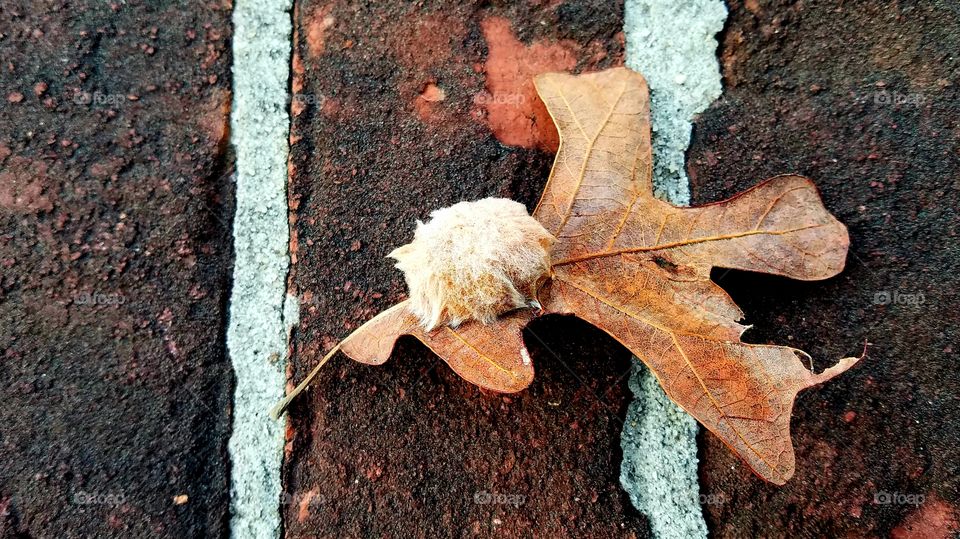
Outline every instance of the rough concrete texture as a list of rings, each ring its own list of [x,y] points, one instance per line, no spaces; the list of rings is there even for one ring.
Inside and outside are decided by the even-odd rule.
[[[627,411],[620,442],[623,453],[623,463],[620,468],[620,481],[633,503],[650,521],[650,528],[654,536],[660,538],[673,537],[682,538],[707,537],[707,527],[700,506],[705,501],[697,481],[697,421],[667,397],[656,378],[651,371],[639,363],[634,366],[629,383],[634,399]]]
[[[730,16],[720,50],[726,87],[724,96],[696,121],[689,169],[694,203],[710,202],[729,196],[775,173],[797,172],[815,179],[827,206],[850,230],[851,248],[844,274],[828,281],[806,283],[737,272],[715,274],[755,325],[743,337],[753,343],[788,343],[811,353],[819,371],[840,357],[860,354],[865,339],[873,343],[862,364],[825,385],[799,394],[792,424],[797,457],[797,475],[782,488],[758,480],[711,434],[702,435],[702,494],[720,503],[706,505],[708,524],[716,537],[956,537],[960,494],[960,378],[957,367],[960,273],[958,226],[960,150],[960,10],[955,2],[807,2],[750,0],[730,2]]]
[[[699,429],[696,420],[668,398],[651,371],[637,362],[629,379],[629,386],[635,397],[629,406],[621,437],[621,446],[623,453],[620,481],[635,507],[648,517],[653,535],[658,538],[690,538],[707,536],[707,527],[701,509],[703,501],[698,482],[697,434]]]
[[[688,180],[685,173],[685,157],[690,141],[693,118],[720,96],[722,89],[716,52],[718,45],[715,36],[723,30],[727,12],[723,0],[627,0],[625,4],[625,28],[628,66],[644,75],[651,90],[651,113],[655,192],[659,197],[677,204],[689,204]]]
[[[0,537],[223,537],[227,529],[228,467],[226,440],[229,429],[232,377],[223,344],[226,298],[230,272],[231,158],[227,152],[230,49],[229,7],[217,2],[3,1],[0,15],[0,356]]]
[[[290,203],[295,261],[290,292],[301,297],[301,325],[295,330],[291,380],[299,381],[326,350],[360,324],[404,296],[403,276],[384,255],[412,237],[416,219],[439,207],[493,195],[513,198],[533,207],[546,180],[557,135],[535,95],[529,77],[543,70],[601,68],[622,63],[622,6],[608,0],[502,4],[483,2],[371,3],[344,1],[298,3],[295,18],[294,93]],[[284,525],[287,536],[408,537],[648,537],[648,526],[619,485],[619,436],[630,394],[625,381],[632,363],[627,352],[601,332],[572,318],[555,317],[538,321],[525,335],[538,375],[530,389],[511,397],[486,393],[464,381],[417,341],[403,338],[389,363],[376,367],[360,365],[339,354],[324,369],[311,389],[291,406],[284,476]]]
[[[685,172],[685,161],[694,117],[720,95],[721,87],[715,35],[722,29],[727,10],[721,0],[674,1],[670,0],[628,0],[625,6],[625,31],[627,43],[627,65],[643,73],[651,89],[651,111],[654,170],[653,179],[657,195],[680,206],[689,203],[688,181]],[[629,408],[622,436],[623,459],[621,481],[635,506],[650,519],[652,530],[657,537],[706,537],[707,529],[701,510],[702,498],[697,481],[697,422],[673,404],[647,369],[639,367],[634,370],[630,383],[636,398]]]
[[[287,349],[287,331],[297,321],[284,319],[285,313],[296,315],[296,308],[285,307],[289,240],[286,197],[289,119],[289,62],[291,46],[290,2],[267,0],[239,0],[234,10],[234,101],[231,140],[237,152],[236,211],[233,230],[235,258],[227,344],[236,375],[233,430],[229,445],[232,467],[231,504],[231,534],[235,537],[277,538],[280,532],[280,475],[283,441],[283,424],[269,418],[268,411],[283,395]]]

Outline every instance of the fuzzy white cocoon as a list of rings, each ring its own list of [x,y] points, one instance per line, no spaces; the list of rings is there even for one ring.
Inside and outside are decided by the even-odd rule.
[[[417,316],[427,331],[446,324],[454,327],[471,318],[486,323],[492,322],[503,313],[532,304],[539,286],[550,276],[550,249],[555,239],[528,213],[523,205],[509,199],[487,198],[477,201],[460,203],[432,212],[430,220],[425,223],[418,221],[414,241],[391,252],[388,256],[397,260],[396,267],[403,271],[409,289],[411,309]]]

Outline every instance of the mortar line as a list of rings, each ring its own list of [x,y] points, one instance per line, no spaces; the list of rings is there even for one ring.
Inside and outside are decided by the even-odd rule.
[[[270,419],[268,409],[283,396],[285,386],[288,327],[297,322],[289,319],[295,311],[289,308],[285,316],[287,274],[290,266],[287,192],[290,62],[292,46],[291,0],[236,0],[233,12],[233,104],[231,114],[231,141],[236,151],[236,211],[233,230],[235,258],[227,335],[227,348],[235,374],[233,425],[229,446],[231,465],[230,537],[277,538],[281,532],[281,473],[285,424]]]
[[[685,173],[686,153],[690,143],[693,117],[721,95],[722,88],[715,36],[723,30],[727,12],[722,0],[625,0],[624,29],[626,37],[626,65],[646,77],[651,94],[652,143],[654,167],[652,180],[656,195],[678,205],[690,205],[689,181]],[[697,447],[698,423],[668,398],[654,377],[637,358],[629,385],[635,396],[629,407],[621,437],[622,456],[621,481],[635,507],[648,517],[653,535],[659,539],[708,537],[699,496]]]

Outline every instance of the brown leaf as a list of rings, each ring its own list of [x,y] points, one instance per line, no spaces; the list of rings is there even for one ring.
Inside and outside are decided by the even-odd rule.
[[[720,438],[765,479],[781,485],[793,475],[795,462],[789,431],[790,417],[796,392],[838,375],[857,361],[850,357],[818,376],[803,367],[795,348],[741,343],[742,312],[710,278],[711,267],[723,267],[777,274],[804,280],[825,279],[842,271],[849,241],[845,227],[824,209],[812,181],[798,176],[778,176],[728,201],[695,208],[679,208],[654,198],[651,185],[652,167],[647,86],[641,75],[622,68],[587,75],[549,74],[539,76],[535,83],[560,132],[561,144],[549,182],[534,215],[558,240],[552,253],[554,278],[540,296],[547,312],[574,313],[615,337],[651,368],[669,396]]]
[[[522,340],[522,329],[536,313],[530,309],[517,310],[501,317],[496,324],[487,325],[471,320],[454,329],[446,325],[426,333],[420,326],[417,319],[407,308],[407,302],[402,302],[381,313],[347,337],[341,345],[341,350],[356,361],[377,365],[387,361],[398,337],[402,335],[413,335],[441,358],[456,372],[467,381],[490,390],[507,393],[517,392],[527,388],[534,378],[534,368]]]
[[[303,380],[270,411],[272,418],[278,418],[298,395],[306,389],[325,363],[340,350],[357,362],[378,366],[389,359],[398,337],[410,334],[422,342],[466,380],[480,387],[503,393],[514,393],[527,388],[534,379],[534,367],[523,341],[522,330],[537,313],[531,309],[519,309],[499,317],[494,324],[484,324],[474,320],[467,321],[455,328],[445,325],[428,332],[419,323],[418,318],[409,310],[409,301],[403,301],[382,312],[358,328],[326,354]]]
[[[343,340],[340,347],[342,351],[356,361],[372,365],[381,365],[389,359],[397,339],[418,329],[417,318],[407,310],[407,301],[395,305],[379,314],[362,325]]]
[[[534,216],[556,239],[551,252],[551,279],[538,294],[546,312],[571,313],[589,321],[621,342],[652,369],[668,395],[719,437],[765,479],[781,485],[794,474],[795,459],[789,432],[793,402],[799,391],[832,378],[857,362],[849,357],[818,375],[804,368],[799,357],[804,352],[787,347],[741,343],[743,313],[709,275],[714,266],[777,274],[801,280],[825,279],[842,271],[849,242],[846,228],[826,211],[811,180],[797,176],[777,176],[727,201],[694,208],[676,207],[653,197],[648,88],[641,75],[622,68],[577,76],[556,73],[537,76],[536,87],[560,133],[560,145],[548,183]],[[305,380],[274,411],[278,414],[338,349],[362,363],[381,364],[387,360],[399,335],[414,335],[468,381],[499,392],[517,392],[529,386],[535,373],[523,343],[522,329],[537,313],[529,309],[514,310],[488,325],[472,320],[454,328],[445,325],[427,333],[405,301],[367,322],[324,357]]]

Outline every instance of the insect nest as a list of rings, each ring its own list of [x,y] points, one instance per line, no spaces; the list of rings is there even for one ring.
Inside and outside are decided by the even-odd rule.
[[[397,260],[396,266],[404,273],[410,296],[410,308],[425,329],[430,330],[443,325],[456,326],[470,319],[491,324],[499,315],[518,308],[539,305],[536,300],[537,290],[550,276],[550,250],[555,240],[538,221],[529,215],[522,204],[504,198],[487,198],[472,202],[463,202],[432,212],[430,221],[418,222],[413,241],[394,250],[388,256]]]

